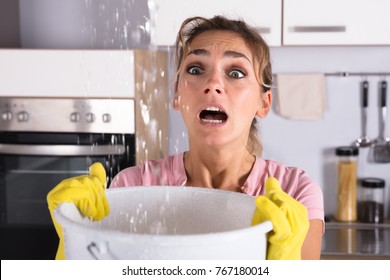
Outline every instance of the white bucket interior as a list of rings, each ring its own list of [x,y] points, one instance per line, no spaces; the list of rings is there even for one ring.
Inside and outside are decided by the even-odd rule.
[[[266,249],[266,233],[272,229],[272,224],[268,221],[252,227],[251,222],[255,207],[254,197],[238,193],[204,188],[186,187],[153,186],[149,187],[142,186],[106,190],[111,210],[109,216],[99,222],[93,222],[82,216],[72,203],[63,203],[55,211],[57,221],[62,225],[64,232],[66,257],[70,259],[217,259],[265,259]]]

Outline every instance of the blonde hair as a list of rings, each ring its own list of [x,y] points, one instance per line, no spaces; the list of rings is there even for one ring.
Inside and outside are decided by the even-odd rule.
[[[272,83],[272,71],[269,48],[267,44],[256,30],[247,25],[242,19],[234,20],[221,16],[215,16],[211,18],[197,17],[192,17],[185,20],[182,24],[178,33],[175,45],[176,73],[176,83],[179,79],[179,74],[183,64],[184,56],[188,51],[190,44],[195,37],[203,32],[219,30],[224,31],[231,31],[235,33],[243,39],[252,53],[255,62],[253,66],[259,83],[262,87],[262,94],[270,90]],[[262,151],[262,145],[258,136],[257,121],[256,117],[252,120],[247,146],[248,151],[253,154],[261,155]]]

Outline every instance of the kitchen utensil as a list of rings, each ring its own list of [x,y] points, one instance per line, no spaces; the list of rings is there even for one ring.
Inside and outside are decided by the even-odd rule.
[[[362,136],[355,141],[355,146],[360,147],[368,147],[372,144],[370,139],[368,138],[367,133],[367,117],[368,97],[368,89],[369,85],[368,81],[364,81],[362,84],[362,116]]]
[[[66,257],[70,259],[209,259],[254,259],[261,260],[266,258],[267,239],[266,235],[272,228],[272,224],[269,220],[251,227],[251,223],[255,208],[255,197],[233,192],[205,188],[168,186],[141,186],[105,190],[110,204],[110,214],[100,222],[93,222],[81,215],[73,203],[61,203],[54,212],[57,221],[63,226]]]
[[[386,123],[387,113],[387,105],[386,101],[387,89],[387,82],[383,80],[380,84],[380,106],[381,110],[379,120],[379,135],[373,142],[373,153],[375,162],[384,163],[390,162],[390,139],[385,136]]]

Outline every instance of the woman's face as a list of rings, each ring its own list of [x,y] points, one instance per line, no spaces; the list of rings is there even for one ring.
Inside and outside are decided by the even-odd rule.
[[[197,36],[191,43],[187,54],[184,54],[183,63],[175,89],[175,96],[173,107],[181,112],[189,133],[190,140],[199,140],[210,145],[223,145],[230,142],[239,141],[236,143],[246,145],[252,121],[256,114],[263,118],[268,112],[271,100],[271,92],[262,94],[254,69],[257,64],[253,59],[252,53],[242,38],[235,33],[228,31],[207,31]]]

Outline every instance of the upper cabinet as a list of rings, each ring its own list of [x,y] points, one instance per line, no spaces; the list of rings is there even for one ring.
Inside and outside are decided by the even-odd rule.
[[[247,0],[243,1],[221,0],[155,0],[148,2],[156,4],[151,6],[151,16],[154,20],[151,28],[152,42],[156,45],[173,45],[178,31],[183,20],[191,16],[204,16],[209,17],[219,14],[235,18],[241,17],[251,25],[256,27],[270,46],[274,46],[357,45],[390,45],[390,0],[384,0],[263,0]]]
[[[151,18],[155,19],[152,28],[152,43],[156,45],[173,45],[176,39],[177,33],[183,20],[192,16],[200,16],[211,17],[215,15],[223,15],[234,18],[243,18],[249,24],[255,27],[259,31],[270,46],[281,46],[282,0],[247,0],[243,1],[231,0],[216,1],[212,0],[154,0],[155,7],[151,7]]]
[[[284,0],[283,7],[283,45],[291,46],[296,45],[390,45],[390,0]]]

